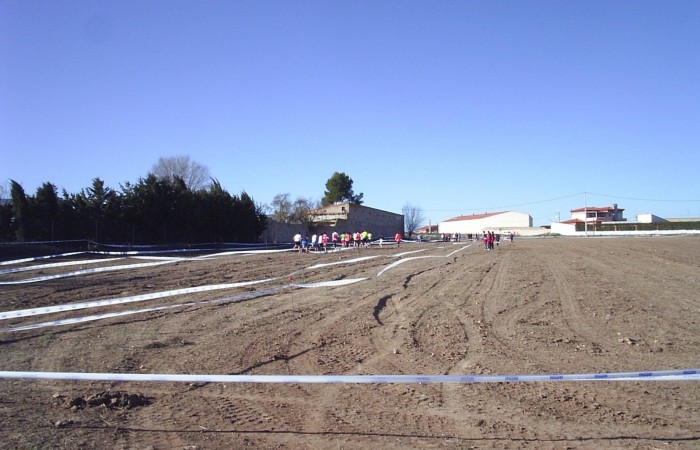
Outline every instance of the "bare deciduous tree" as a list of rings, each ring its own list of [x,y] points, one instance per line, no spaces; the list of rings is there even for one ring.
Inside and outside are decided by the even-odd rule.
[[[291,221],[295,222],[299,222],[307,226],[310,222],[310,212],[315,209],[319,208],[321,206],[319,201],[308,198],[298,197],[294,202],[292,206]]]
[[[175,177],[181,178],[189,190],[194,192],[207,187],[210,181],[211,177],[209,169],[205,166],[192,160],[189,156],[174,156],[176,157],[159,158],[158,162],[152,167],[152,173],[159,179],[168,180],[173,181]]]
[[[312,210],[320,208],[321,204],[320,201],[309,198],[298,197],[292,202],[289,192],[284,194],[277,194],[273,199],[271,203],[272,216],[276,221],[286,223],[301,223],[307,225],[310,223],[310,214]]]
[[[402,212],[404,216],[404,220],[406,231],[409,237],[410,238],[417,228],[419,228],[424,221],[423,211],[420,207],[407,203],[402,207]]]
[[[289,222],[291,215],[292,209],[292,205],[289,192],[284,194],[277,194],[273,199],[271,203],[272,216],[276,221],[280,222],[285,223]]]

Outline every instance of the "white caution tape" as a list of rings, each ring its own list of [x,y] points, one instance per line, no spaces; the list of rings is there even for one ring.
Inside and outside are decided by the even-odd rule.
[[[89,252],[93,254],[108,255],[120,255],[124,256],[143,255],[155,254],[176,253],[188,253],[203,252],[214,251],[217,249],[173,249],[169,250],[150,250],[146,251],[142,250],[111,251],[94,250]]]
[[[0,262],[0,265],[12,265],[24,263],[29,262],[44,260],[61,257],[70,256],[81,255],[89,252],[82,251],[80,252],[75,252],[59,254],[49,255],[37,257],[26,258],[14,260],[4,261]]]
[[[57,305],[19,310],[0,312],[0,320],[11,319],[68,311],[130,303],[157,299],[174,296],[202,292],[235,288],[258,284],[272,281],[276,278],[270,278],[261,280],[242,282],[223,284],[210,285],[157,292],[146,294],[125,297],[91,301],[87,302]]]
[[[196,374],[158,374],[110,373],[47,372],[0,371],[0,378],[52,380],[160,382],[215,383],[247,383],[326,384],[332,383],[375,384],[421,384],[454,383],[466,384],[479,383],[549,382],[616,381],[700,381],[700,368],[680,370],[645,372],[570,374],[534,375],[218,375]]]
[[[8,285],[25,284],[38,282],[81,275],[131,269],[149,267],[173,263],[179,261],[179,260],[160,261],[149,263],[131,264],[81,270],[59,274],[30,278],[21,280],[7,281],[0,281],[0,285]]]
[[[41,328],[52,327],[81,323],[111,318],[164,310],[209,304],[246,300],[270,294],[289,287],[286,285],[261,291],[251,292],[230,297],[219,299],[191,302],[133,310],[100,314],[88,316],[37,323],[22,326],[0,329],[0,332],[14,332]]]
[[[376,255],[372,256],[361,257],[353,259],[328,263],[320,263],[306,268],[305,270],[320,268],[337,265],[355,263],[364,261],[377,258],[380,256]]]
[[[333,281],[319,282],[315,283],[301,284],[292,284],[292,286],[302,288],[330,287],[341,286],[355,283],[367,280],[367,278],[361,278],[357,279],[345,279]]]
[[[469,244],[451,252],[447,255],[444,257],[450,257],[455,254],[464,250],[472,246],[472,244]]]
[[[117,317],[177,308],[243,300],[271,294],[290,287],[305,288],[330,287],[346,285],[366,280],[367,278],[350,279],[304,284],[290,284],[261,291],[257,291],[219,299],[191,302],[140,309],[106,313],[80,317],[43,322],[1,329],[0,332],[14,332],[49,327],[68,325]],[[91,306],[104,306],[103,301],[85,303],[84,304],[64,305],[53,306],[51,311],[43,312],[44,308],[39,308],[35,313],[31,310],[9,312],[7,317],[0,316],[7,319],[21,317],[16,314],[21,312],[25,316],[70,310],[65,307],[70,305],[75,309],[87,304]],[[163,294],[174,295],[172,291],[163,293],[149,294],[142,296],[137,296],[124,299],[113,299],[124,304],[128,301],[137,301],[153,299],[153,295],[167,296]],[[228,288],[233,285],[215,285],[191,289],[195,292],[202,292],[208,290]],[[268,279],[254,282],[235,283],[235,287],[275,280]]]
[[[86,260],[76,261],[69,261],[57,263],[44,264],[7,269],[0,270],[0,275],[12,273],[25,272],[23,271],[42,270],[48,268],[62,267],[78,265],[84,265],[101,263],[115,261],[124,258],[109,258],[105,259]]]
[[[452,252],[447,255],[443,256],[437,255],[419,256],[401,259],[396,261],[383,269],[375,275],[378,277],[387,271],[399,265],[409,261],[417,259],[430,258],[438,258],[449,257],[453,255],[458,252],[462,251],[471,246],[472,245],[467,245],[463,247]],[[419,252],[423,250],[418,251],[410,252],[399,254],[402,255]]]
[[[0,320],[11,319],[90,308],[150,300],[178,295],[222,289],[233,288],[272,281],[276,278],[245,282],[195,287],[126,297],[62,305],[51,306],[12,311],[0,312]],[[224,300],[209,300],[202,302],[194,302],[128,311],[116,312],[32,324],[23,326],[1,329],[0,332],[11,332],[39,328],[79,323],[107,318],[148,312],[171,308],[183,307],[221,301],[229,301],[232,297]],[[367,280],[367,278],[358,278],[302,284],[290,284],[289,286],[301,288],[309,288],[343,286]],[[180,258],[173,260],[160,261],[155,263],[137,264],[122,266],[115,266],[70,273],[93,273],[113,269],[152,266],[185,260]],[[354,263],[376,258],[378,256],[367,256],[344,261],[315,265],[303,270],[325,267],[330,265]],[[422,256],[399,260],[391,264],[377,274],[378,277],[387,270],[395,266],[413,259],[438,257],[442,256]],[[293,274],[289,274],[290,282]],[[60,274],[65,277],[70,274]],[[464,247],[456,251],[462,251]]]
[[[272,249],[250,250],[240,250],[221,252],[208,255],[203,255],[197,258],[203,259],[214,258],[233,255],[249,255],[260,254],[281,253],[288,252],[294,249],[287,248],[282,249]]]
[[[178,256],[165,256],[143,255],[128,255],[133,259],[143,260],[162,261],[190,261],[197,260],[199,257],[189,258],[185,258]]]
[[[443,256],[438,256],[432,255],[434,256],[422,256],[407,258],[399,260],[398,260],[387,266],[385,268],[378,272],[376,276],[378,277],[380,276],[387,271],[397,266],[406,262],[418,259],[433,258],[440,258]]]
[[[292,277],[297,274],[303,271],[308,270],[326,267],[328,266],[348,264],[352,264],[379,257],[378,255],[374,256],[369,256],[339,261],[331,263],[321,263],[305,268],[296,271],[289,274],[289,277]]]
[[[16,260],[0,261],[0,266],[7,265],[13,265],[50,259],[80,255],[94,254],[112,256],[139,256],[148,257],[148,255],[171,253],[181,253],[202,252],[221,251],[217,248],[211,248],[209,249],[184,249],[162,250],[134,250],[112,251],[86,251],[72,252],[18,259]],[[291,250],[286,248],[284,249],[242,249],[198,256],[195,258],[208,258],[236,254],[257,254],[283,252]],[[149,258],[158,259],[156,255]],[[164,258],[179,258],[177,257],[161,257]]]
[[[389,256],[392,257],[397,258],[402,257],[406,255],[427,251],[427,249],[421,249],[419,250],[415,250],[399,253],[391,255]]]

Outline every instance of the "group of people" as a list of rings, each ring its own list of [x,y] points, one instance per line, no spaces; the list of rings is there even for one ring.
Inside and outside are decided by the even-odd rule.
[[[444,233],[442,236],[442,241],[445,242],[461,242],[462,237],[461,233],[454,233],[452,234],[448,233]]]
[[[329,237],[326,232],[321,235],[313,234],[310,240],[308,234],[296,233],[293,238],[293,242],[294,246],[293,249],[299,252],[320,251],[326,252],[329,244]]]
[[[333,231],[330,236],[325,232],[321,234],[314,233],[309,239],[308,233],[296,233],[293,237],[293,250],[307,253],[313,251],[319,251],[327,252],[330,246],[332,249],[353,247],[357,249],[371,247],[373,240],[372,232],[367,231],[348,233],[340,233]],[[399,247],[402,239],[402,234],[398,231],[394,237],[394,241]],[[378,241],[380,247],[382,247],[385,239],[381,236]]]
[[[500,242],[500,234],[496,234],[491,231],[483,231],[482,237],[482,241],[484,245],[485,250],[494,250],[494,244],[497,246]]]
[[[357,249],[365,247],[366,248],[372,246],[372,233],[367,231],[348,233],[340,233],[333,231],[330,236],[325,232],[322,234],[313,234],[310,239],[307,233],[296,233],[293,238],[293,250],[300,252],[327,252],[330,246],[332,249],[353,247]],[[501,238],[501,234],[494,233],[493,231],[482,231],[482,240],[485,250],[493,250],[499,246]],[[461,236],[459,232],[452,235],[446,233],[442,235],[444,243],[453,240],[456,242],[461,242]],[[394,243],[399,247],[402,240],[402,234],[397,232],[394,238]],[[381,236],[378,241],[381,248],[385,240]],[[513,241],[513,233],[512,232],[506,237]],[[472,235],[468,233],[468,238],[471,239]],[[478,233],[473,239],[478,239]]]
[[[294,249],[300,252],[319,251],[327,252],[330,245],[334,249],[340,247],[346,248],[351,247],[357,248],[370,246],[372,241],[372,233],[367,231],[351,233],[340,233],[333,231],[329,237],[328,233],[318,234],[313,234],[310,239],[306,233],[303,234],[299,233],[295,234],[293,238]]]

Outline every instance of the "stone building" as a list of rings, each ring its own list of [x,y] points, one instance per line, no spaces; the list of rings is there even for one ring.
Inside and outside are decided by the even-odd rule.
[[[310,222],[309,231],[320,233],[326,232],[330,234],[334,231],[341,233],[346,232],[367,231],[372,233],[374,240],[380,237],[391,238],[398,232],[404,234],[404,215],[398,214],[352,203],[336,203],[331,205],[311,211],[309,217]]]

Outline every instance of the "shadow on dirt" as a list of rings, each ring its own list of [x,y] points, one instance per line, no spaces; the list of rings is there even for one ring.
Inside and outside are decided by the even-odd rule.
[[[382,321],[378,318],[381,312],[386,306],[387,302],[394,296],[392,295],[388,295],[379,299],[378,303],[377,304],[374,308],[373,315],[375,319],[379,324],[379,325],[383,325]]]

